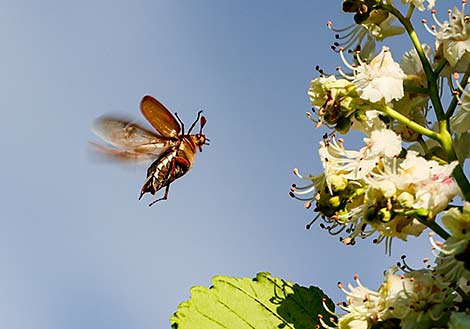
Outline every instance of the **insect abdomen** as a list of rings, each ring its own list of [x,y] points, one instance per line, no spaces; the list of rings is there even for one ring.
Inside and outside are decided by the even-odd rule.
[[[181,161],[178,150],[171,150],[171,149],[161,155],[157,160],[152,163],[147,172],[147,178],[142,188],[141,196],[147,192],[154,194],[163,187],[168,185],[176,179],[184,175],[189,169],[189,162],[184,159]]]

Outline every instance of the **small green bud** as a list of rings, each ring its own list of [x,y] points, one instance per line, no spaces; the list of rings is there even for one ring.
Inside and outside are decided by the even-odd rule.
[[[414,201],[414,197],[411,193],[407,192],[403,192],[398,196],[397,200],[399,204],[402,208],[412,208],[413,203]]]
[[[330,182],[331,188],[333,192],[339,192],[345,190],[348,185],[348,181],[344,176],[336,175],[332,175],[329,180]]]
[[[340,206],[341,202],[341,198],[338,196],[334,196],[329,199],[328,204],[331,207],[336,208]]]
[[[392,218],[392,216],[391,211],[386,208],[382,208],[378,211],[377,215],[380,220],[385,223],[389,222]]]
[[[354,114],[355,119],[359,121],[360,122],[366,122],[367,120],[368,119],[366,113],[365,115],[365,111],[356,111]]]
[[[343,224],[347,223],[348,222],[348,218],[347,214],[350,212],[346,209],[342,209],[338,211],[339,218],[339,222]]]
[[[422,208],[420,208],[415,211],[415,214],[421,218],[428,218],[430,214],[430,211],[428,209]]]

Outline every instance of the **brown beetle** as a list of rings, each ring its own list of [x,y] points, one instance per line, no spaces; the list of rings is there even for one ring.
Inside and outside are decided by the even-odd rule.
[[[121,160],[154,160],[147,171],[147,178],[141,190],[139,200],[147,191],[153,195],[162,188],[166,187],[163,197],[155,200],[148,205],[151,206],[157,202],[168,199],[169,187],[172,182],[185,174],[191,169],[197,150],[202,151],[202,145],[208,145],[208,140],[202,132],[206,122],[205,116],[201,116],[202,111],[198,112],[197,117],[186,134],[184,130],[184,125],[176,113],[172,115],[166,107],[153,97],[148,95],[143,97],[140,105],[143,115],[158,133],[149,131],[149,130],[131,122],[113,117],[103,117],[97,120],[94,126],[95,133],[106,142],[111,145],[111,147],[94,144],[97,150],[114,159]],[[192,130],[200,120],[200,128],[199,133],[191,135]]]

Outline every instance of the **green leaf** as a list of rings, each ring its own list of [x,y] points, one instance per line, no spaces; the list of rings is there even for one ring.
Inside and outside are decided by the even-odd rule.
[[[224,276],[217,276],[212,279],[213,285],[209,288],[198,286],[191,288],[191,299],[180,304],[176,313],[171,317],[170,321],[173,329],[219,329],[223,328],[230,329],[290,329],[313,329],[318,322],[318,314],[322,314],[325,321],[332,316],[323,307],[321,298],[326,298],[326,302],[330,310],[334,311],[334,304],[319,288],[315,287],[306,288],[278,278],[271,277],[269,273],[258,273],[255,279],[245,278],[235,278]]]

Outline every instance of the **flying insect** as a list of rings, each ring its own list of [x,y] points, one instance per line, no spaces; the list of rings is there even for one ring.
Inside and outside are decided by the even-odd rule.
[[[151,202],[149,206],[168,198],[169,188],[172,182],[186,174],[192,167],[197,151],[202,152],[202,145],[208,145],[208,140],[202,131],[206,123],[206,118],[201,115],[202,111],[198,112],[197,117],[186,134],[184,125],[177,113],[173,115],[165,106],[156,99],[148,95],[143,97],[140,104],[141,112],[150,124],[155,128],[156,132],[151,131],[132,122],[114,117],[102,117],[95,122],[94,132],[110,146],[94,144],[97,151],[115,160],[130,161],[153,161],[147,171],[147,176],[140,193],[139,201],[146,192],[154,195],[161,189],[165,187],[164,196]],[[199,132],[195,134],[190,134],[198,122],[200,122]]]

